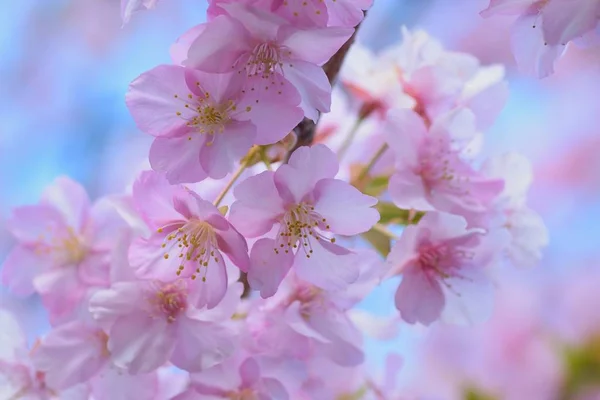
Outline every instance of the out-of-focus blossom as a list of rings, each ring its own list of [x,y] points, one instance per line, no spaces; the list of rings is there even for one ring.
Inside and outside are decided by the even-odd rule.
[[[108,334],[107,348],[111,355],[111,361],[117,366],[125,369],[134,374],[150,372],[170,361],[177,367],[190,371],[197,371],[211,367],[223,361],[234,351],[234,338],[232,329],[227,323],[233,314],[241,293],[241,284],[230,285],[228,293],[218,306],[212,309],[197,309],[192,305],[198,302],[199,290],[194,281],[181,279],[170,283],[142,280],[117,282],[108,289],[97,292],[90,300],[90,312]]]
[[[247,275],[251,286],[260,291],[264,298],[272,296],[292,265],[300,278],[323,288],[338,289],[356,280],[358,272],[353,266],[351,252],[336,244],[330,234],[354,235],[367,231],[379,218],[379,213],[371,207],[376,204],[376,199],[365,195],[350,185],[340,180],[334,179],[339,167],[336,157],[326,146],[318,144],[311,147],[302,147],[295,151],[287,164],[281,165],[276,172],[266,171],[248,179],[237,186],[234,191],[236,201],[232,204],[230,217],[233,224],[247,237],[261,237],[276,227],[277,231],[275,239],[262,239],[254,244],[251,254],[251,265]]]
[[[481,12],[481,16],[488,17],[495,15],[518,15],[519,17],[514,24],[512,35],[512,44],[516,60],[524,72],[542,77],[546,77],[554,72],[554,64],[557,58],[563,53],[563,49],[566,44],[591,32],[592,36],[600,21],[600,1],[594,0],[491,0],[488,8]]]
[[[413,111],[407,110],[394,110],[389,113],[384,129],[387,136],[387,141],[395,156],[395,172],[390,179],[389,188],[393,200],[399,208],[426,211],[438,210],[461,215],[470,220],[475,216],[487,213],[496,197],[502,190],[504,184],[502,180],[487,177],[473,168],[463,157],[461,143],[469,142],[475,133],[473,114],[467,109],[459,109],[435,120],[428,129],[422,118]]]
[[[408,226],[390,252],[388,259],[391,268],[387,276],[402,274],[402,281],[396,292],[395,303],[403,319],[412,324],[418,322],[427,326],[441,317],[448,321],[462,323],[471,323],[487,318],[492,309],[493,289],[486,275],[486,269],[497,256],[503,242],[492,236],[485,236],[481,230],[468,229],[464,218],[449,214],[433,212],[428,212],[417,225]]]
[[[46,189],[39,204],[34,206],[24,206],[15,209],[11,218],[8,222],[8,227],[19,243],[11,252],[3,264],[2,273],[2,280],[15,294],[28,295],[34,292],[40,293],[53,321],[58,321],[69,317],[89,291],[97,287],[106,287],[109,283],[109,273],[110,253],[116,242],[114,232],[126,227],[124,222],[106,200],[101,199],[92,205],[83,186],[65,177],[60,177]]]

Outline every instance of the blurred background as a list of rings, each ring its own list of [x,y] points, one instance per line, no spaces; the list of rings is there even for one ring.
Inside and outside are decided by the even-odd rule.
[[[437,324],[430,328],[401,326],[399,340],[367,343],[369,364],[381,366],[389,350],[405,357],[400,383],[406,398],[441,399],[600,399],[600,362],[600,156],[600,49],[569,46],[552,77],[541,80],[519,74],[511,55],[509,33],[512,17],[483,20],[478,13],[488,5],[488,0],[376,0],[358,36],[363,44],[377,50],[400,40],[400,27],[423,28],[450,50],[471,52],[485,64],[500,63],[506,66],[511,95],[505,109],[486,136],[485,155],[514,150],[526,155],[534,165],[535,181],[530,193],[530,205],[544,217],[552,239],[541,264],[536,269],[517,271],[501,277],[495,315],[487,324],[473,328],[455,328]],[[178,36],[192,26],[205,20],[205,0],[173,0],[160,2],[155,11],[136,14],[130,23],[122,27],[119,0],[21,0],[1,2],[0,16],[0,261],[13,243],[4,226],[12,206],[37,202],[43,188],[59,175],[67,174],[85,185],[92,197],[124,191],[138,170],[145,165],[150,138],[137,131],[123,102],[128,83],[142,72],[158,64],[170,62],[169,47]],[[360,306],[382,316],[393,314],[393,285],[384,285]],[[4,292],[0,300],[21,309],[26,324],[40,328],[35,299],[19,300]]]

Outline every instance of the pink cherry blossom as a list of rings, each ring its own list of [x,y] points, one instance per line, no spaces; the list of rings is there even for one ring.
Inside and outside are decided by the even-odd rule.
[[[477,171],[463,158],[460,143],[468,143],[474,135],[474,123],[472,113],[465,109],[458,109],[435,120],[429,130],[420,116],[409,110],[391,110],[384,126],[389,146],[394,153],[396,166],[395,171],[390,180],[389,190],[393,200],[399,208],[427,211],[438,210],[462,215],[469,219],[474,216],[487,213],[496,196],[502,191],[504,183],[499,179],[489,178]]]
[[[252,357],[241,359],[241,357],[233,357],[223,363],[199,373],[191,374],[191,380],[192,386],[195,390],[197,396],[202,394],[202,398],[211,399],[253,399],[276,400],[287,400],[289,397],[285,387],[276,377],[272,377],[265,375],[258,362]]]
[[[222,252],[240,269],[247,270],[249,263],[247,243],[244,238],[221,214],[215,206],[183,186],[170,186],[163,176],[155,172],[148,171],[141,174],[133,188],[133,199],[136,207],[152,232],[148,238],[138,238],[133,242],[129,251],[129,261],[139,277],[167,282],[173,281],[177,278],[191,278],[190,285],[196,285],[199,292],[197,307],[206,305],[210,308],[215,307],[224,296],[227,286],[227,272]]]
[[[170,361],[177,367],[190,371],[197,371],[208,368],[219,363],[225,359],[234,351],[233,332],[227,322],[235,310],[241,291],[241,284],[234,284],[219,305],[211,310],[197,309],[193,306],[197,301],[199,294],[198,286],[190,280],[181,279],[168,283],[141,280],[116,283],[109,289],[99,291],[90,299],[90,312],[108,334],[107,348],[115,365],[134,374],[150,372]]]
[[[581,37],[595,29],[600,21],[600,1],[596,0],[491,0],[488,8],[481,12],[481,16],[488,17],[495,15],[515,15],[519,16],[513,27],[512,38],[512,44],[517,62],[524,72],[542,77],[546,77],[554,72],[554,64],[556,60],[563,52],[563,48],[568,42]]]
[[[288,164],[281,165],[275,172],[265,171],[242,182],[234,190],[236,201],[232,204],[230,216],[232,222],[246,237],[261,237],[276,227],[276,239],[263,239],[256,242],[251,253],[251,263],[248,273],[249,282],[253,288],[261,291],[264,298],[274,295],[280,282],[292,265],[300,278],[323,288],[339,289],[356,280],[358,272],[352,261],[352,256],[348,250],[336,244],[332,234],[355,235],[369,230],[379,219],[379,213],[371,207],[376,204],[377,199],[365,195],[347,183],[334,178],[339,168],[335,154],[323,144],[310,147],[301,147],[292,154]]]
[[[150,9],[154,7],[159,0],[121,0],[121,16],[124,23],[128,23],[133,13],[145,9]]]
[[[222,73],[234,71],[257,80],[256,90],[276,92],[289,81],[295,86],[301,97],[301,107],[308,118],[317,121],[318,112],[328,112],[330,108],[331,86],[321,66],[346,42],[353,32],[352,28],[329,27],[304,29],[295,27],[284,19],[257,8],[238,3],[220,5],[229,15],[220,15],[206,25],[191,44],[184,65],[213,73]],[[278,115],[273,111],[271,118]]]
[[[103,330],[94,325],[81,320],[74,320],[53,329],[41,342],[33,354],[33,361],[37,370],[45,373],[45,381],[53,388],[63,390],[76,384],[86,382],[100,372],[109,362],[110,353],[107,348],[108,336]]]
[[[363,10],[369,9],[374,1],[371,0],[273,0],[271,10],[277,14],[282,16],[296,26],[311,27],[340,26],[338,27],[354,27],[362,20],[364,15]]]
[[[109,285],[109,260],[111,248],[115,243],[114,232],[125,227],[125,223],[106,201],[100,200],[92,205],[84,188],[77,183],[65,177],[60,177],[44,191],[39,205],[17,207],[8,222],[8,227],[18,241],[18,245],[13,249],[4,262],[2,270],[2,282],[15,293],[21,295],[28,295],[34,292],[39,293],[53,321],[67,318],[90,289]]]
[[[143,74],[132,82],[125,100],[140,130],[156,137],[150,150],[150,162],[154,170],[164,172],[170,183],[197,182],[209,177],[217,179],[222,178],[233,169],[233,165],[255,144],[271,144],[283,138],[302,118],[302,111],[297,106],[299,99],[292,85],[282,85],[276,90],[268,91],[245,87],[246,80],[236,73],[212,74],[173,65],[161,65]],[[271,118],[274,112],[279,118]]]
[[[487,280],[485,270],[495,259],[499,250],[499,241],[493,236],[484,236],[482,230],[468,229],[464,218],[446,213],[428,212],[418,224],[406,227],[401,237],[392,249],[388,257],[388,262],[391,268],[387,276],[402,274],[402,280],[396,292],[395,300],[396,306],[405,321],[412,324],[417,323],[428,325],[441,317],[458,322],[473,322],[486,317],[491,310],[491,297],[493,290]]]

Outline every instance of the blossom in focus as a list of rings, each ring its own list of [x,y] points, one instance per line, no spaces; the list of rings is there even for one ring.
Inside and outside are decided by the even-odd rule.
[[[104,198],[92,204],[85,190],[82,186],[66,177],[59,177],[45,190],[38,205],[17,207],[8,222],[8,228],[19,243],[9,254],[4,262],[2,270],[2,283],[8,286],[17,295],[28,295],[35,292],[41,295],[43,303],[49,311],[51,320],[56,321],[69,317],[89,291],[96,287],[106,287],[109,283],[109,274],[110,252],[116,242],[114,232],[126,226],[124,222]]]
[[[387,259],[390,269],[388,276],[402,275],[402,280],[396,292],[395,304],[405,322],[413,324],[418,322],[424,325],[428,325],[440,318],[457,323],[472,323],[486,318],[491,311],[493,289],[486,275],[486,270],[497,257],[502,241],[490,233],[486,235],[480,229],[468,229],[465,218],[451,214],[435,212],[427,212],[417,225],[411,225],[405,228],[400,239],[393,247]]]
[[[491,0],[489,6],[481,12],[481,16],[488,17],[495,15],[519,15],[518,19],[514,22],[512,33],[512,46],[517,63],[524,72],[543,78],[553,73],[555,61],[560,57],[567,43],[582,37],[587,34],[598,35],[594,30],[598,27],[600,20],[600,0]]]
[[[164,173],[171,184],[203,181],[207,177],[218,179],[222,178],[233,169],[233,165],[255,144],[271,144],[283,138],[302,118],[302,111],[297,106],[299,99],[293,87],[288,84],[269,91],[245,87],[246,81],[237,73],[212,74],[173,65],[161,65],[143,74],[132,82],[126,97],[126,102],[139,128],[146,133],[156,137],[150,149],[150,162],[153,169]],[[271,118],[274,111],[278,118]]]
[[[238,3],[220,5],[227,11],[227,15],[220,15],[199,29],[194,30],[198,33],[190,45],[184,65],[211,73],[224,73],[233,71],[257,80],[256,91],[277,91],[289,81],[299,92],[301,99],[300,105],[304,111],[305,116],[316,122],[319,112],[329,112],[331,100],[331,86],[321,66],[346,42],[353,32],[352,28],[329,27],[321,28],[296,28],[283,18],[257,8]],[[275,117],[278,113],[272,112],[269,117]]]
[[[352,255],[348,250],[336,244],[333,234],[352,236],[369,230],[379,220],[379,214],[373,207],[377,201],[374,197],[365,195],[349,184],[334,178],[338,171],[339,165],[334,153],[324,145],[315,145],[311,147],[301,147],[292,154],[288,164],[281,165],[275,172],[265,171],[242,182],[234,190],[236,201],[231,205],[230,218],[233,225],[248,238],[262,237],[275,227],[276,236],[272,239],[268,237],[255,242],[251,252],[251,262],[247,277],[252,288],[261,291],[261,297],[270,297],[275,293],[279,284],[292,266],[301,279],[325,289],[339,289],[356,280],[358,271],[351,261]]]
[[[190,278],[190,285],[195,285],[198,292],[195,305],[199,307],[206,305],[210,308],[214,307],[221,301],[227,289],[227,273],[223,253],[237,266],[245,272],[248,268],[249,262],[247,245],[245,239],[227,220],[213,204],[201,198],[194,192],[180,185],[171,186],[163,176],[155,172],[148,171],[141,174],[134,184],[133,191],[134,205],[152,232],[149,237],[134,239],[129,251],[129,261],[139,277],[169,282],[182,278]]]
[[[457,109],[435,120],[428,129],[421,117],[411,110],[391,110],[383,128],[387,136],[387,140],[395,158],[395,172],[390,179],[389,190],[393,201],[399,208],[426,211],[437,210],[461,215],[470,220],[476,216],[488,213],[494,200],[505,186],[501,179],[490,178],[475,170],[463,157],[464,143],[469,143],[475,133],[473,115],[468,109]]]
[[[117,282],[107,289],[96,292],[90,300],[90,312],[100,325],[108,334],[107,348],[115,365],[133,374],[150,372],[162,366],[168,361],[179,368],[189,371],[197,371],[211,367],[223,361],[234,351],[234,337],[232,327],[228,324],[238,303],[241,292],[241,284],[233,284],[219,305],[211,309],[197,309],[193,305],[197,303],[200,292],[195,282],[183,278],[169,283],[152,280],[141,280]]]
[[[131,17],[134,12],[155,7],[155,6],[159,0],[121,0],[121,17],[124,23],[128,23]]]

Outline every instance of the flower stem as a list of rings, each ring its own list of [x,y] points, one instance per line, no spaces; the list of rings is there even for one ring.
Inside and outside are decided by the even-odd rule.
[[[357,179],[359,182],[363,180],[368,174],[375,164],[384,153],[387,149],[388,147],[387,143],[384,143],[377,151],[373,156],[367,165],[363,169],[360,173]]]
[[[261,147],[255,144],[248,152],[244,157],[241,162],[237,170],[236,170],[227,184],[219,194],[213,203],[217,208],[225,196],[243,172],[249,165],[253,157],[260,148]]]
[[[338,153],[338,159],[340,164],[345,154],[355,138],[358,131],[361,125],[365,118],[358,117],[352,127],[350,131],[345,138],[337,153]]]

